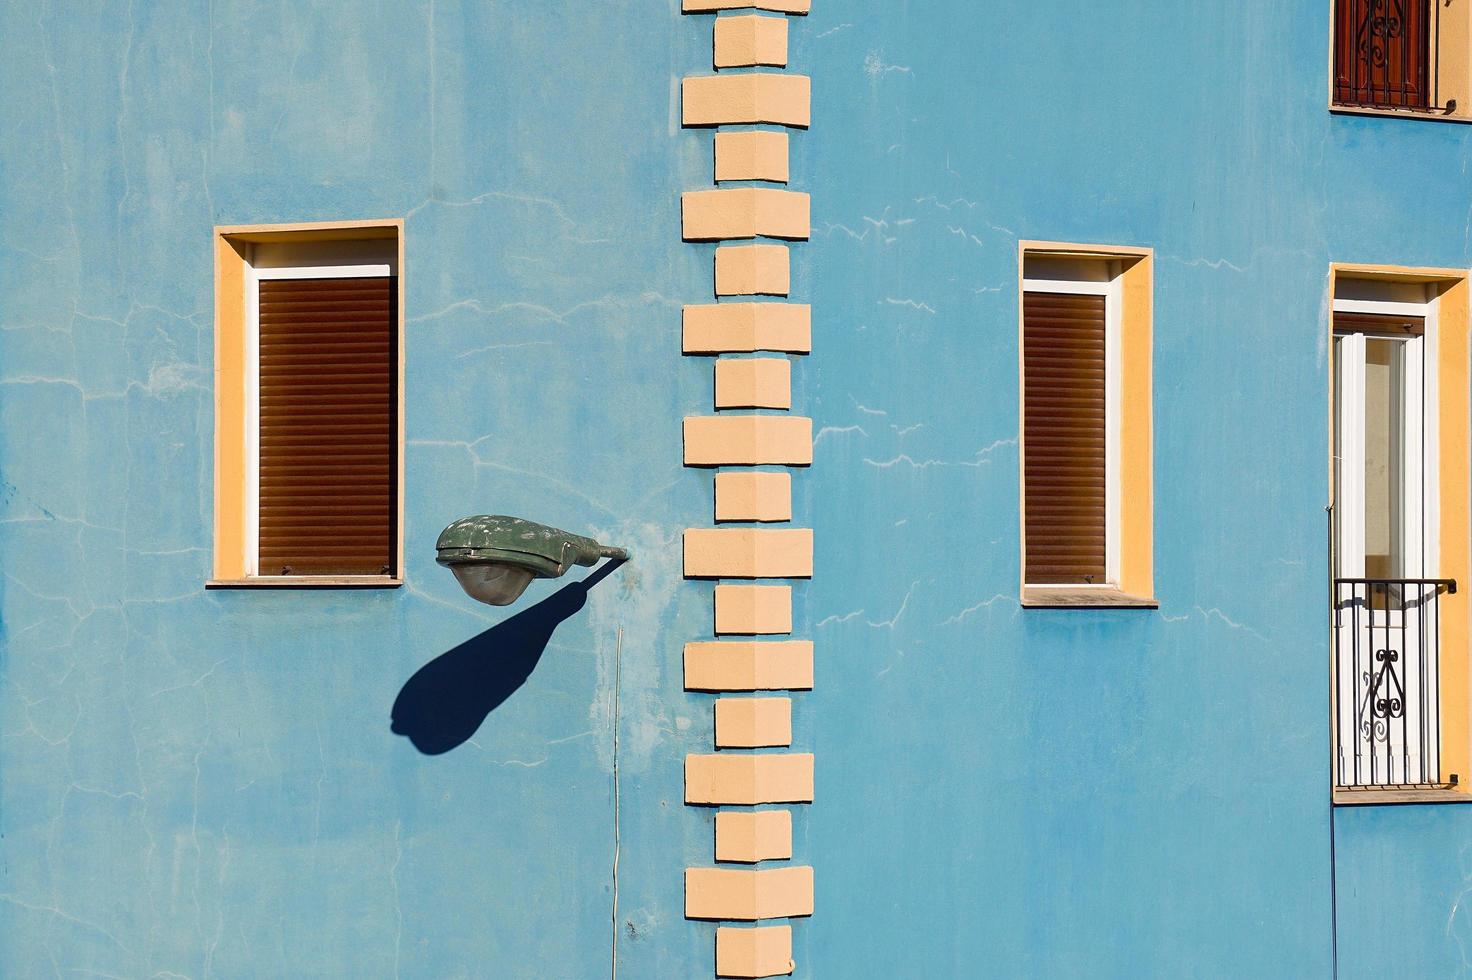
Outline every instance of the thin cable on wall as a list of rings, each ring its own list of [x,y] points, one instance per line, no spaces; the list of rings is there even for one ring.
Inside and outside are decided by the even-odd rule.
[[[617,953],[619,937],[618,894],[618,875],[620,851],[620,795],[618,762],[621,676],[621,652],[623,628],[620,624],[616,636],[615,663],[612,721],[612,757],[614,846],[612,868],[612,903],[611,914],[612,930],[611,979],[617,980]]]

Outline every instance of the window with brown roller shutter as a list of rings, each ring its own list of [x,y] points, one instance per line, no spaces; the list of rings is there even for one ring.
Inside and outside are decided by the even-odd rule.
[[[1105,296],[1026,291],[1023,304],[1024,388],[1024,499],[1025,582],[1037,585],[1105,585],[1107,554],[1106,529],[1106,305]]]
[[[381,276],[369,278],[262,278],[259,283],[259,448],[258,575],[394,575],[397,549],[397,278]]]

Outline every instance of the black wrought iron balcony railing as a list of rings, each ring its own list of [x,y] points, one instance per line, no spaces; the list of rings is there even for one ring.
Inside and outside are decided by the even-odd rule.
[[[1339,789],[1401,788],[1445,788],[1441,773],[1440,634],[1441,630],[1439,596],[1457,592],[1454,579],[1391,579],[1341,578],[1333,580],[1335,781]]]

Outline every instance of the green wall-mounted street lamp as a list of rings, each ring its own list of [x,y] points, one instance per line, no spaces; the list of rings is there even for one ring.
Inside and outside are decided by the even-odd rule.
[[[457,520],[443,530],[437,542],[437,562],[449,568],[467,595],[483,603],[502,606],[515,602],[534,578],[558,578],[573,565],[594,566],[601,558],[627,560],[630,554],[624,549],[602,545],[593,539],[518,518],[496,515],[482,515]]]

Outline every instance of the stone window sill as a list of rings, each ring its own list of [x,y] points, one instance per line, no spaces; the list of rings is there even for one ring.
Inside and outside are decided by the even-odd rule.
[[[1152,598],[1137,596],[1106,588],[1063,588],[1023,587],[1020,604],[1025,608],[1082,608],[1087,609],[1110,608],[1129,608],[1152,609],[1158,608],[1158,602]]]
[[[1443,787],[1413,787],[1386,786],[1380,787],[1333,788],[1333,803],[1337,806],[1355,806],[1401,804],[1439,804],[1472,803],[1472,794],[1461,788]]]
[[[335,588],[350,589],[381,588],[388,589],[402,587],[403,579],[399,577],[364,575],[328,576],[294,576],[259,576],[236,579],[210,579],[205,584],[207,589],[273,588],[278,589],[316,589]]]
[[[1461,114],[1460,110],[1454,114],[1437,111],[1426,111],[1407,109],[1395,109],[1342,105],[1330,103],[1329,111],[1334,114],[1403,118],[1437,122],[1466,123],[1472,122],[1472,116]]]

